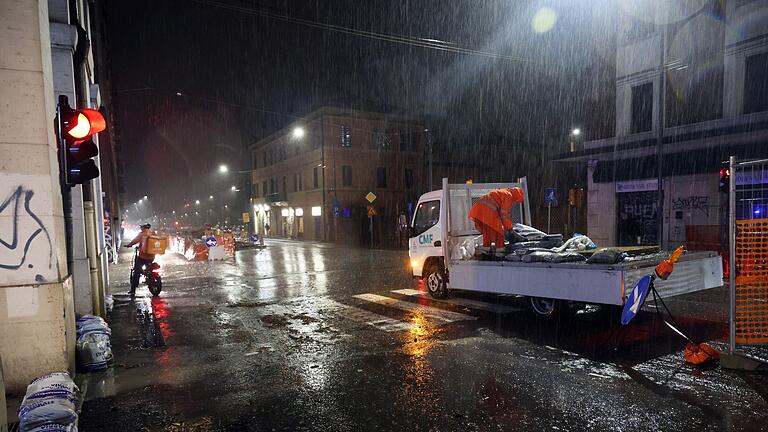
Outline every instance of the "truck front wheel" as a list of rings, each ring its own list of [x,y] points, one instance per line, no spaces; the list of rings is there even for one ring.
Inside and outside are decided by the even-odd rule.
[[[447,288],[445,274],[441,266],[433,263],[428,269],[424,278],[430,296],[436,299],[445,299],[448,295],[448,290]]]

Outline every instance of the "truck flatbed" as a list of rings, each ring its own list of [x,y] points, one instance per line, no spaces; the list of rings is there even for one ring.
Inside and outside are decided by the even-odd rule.
[[[557,263],[534,262],[530,263],[502,261],[452,260],[449,265],[449,288],[454,289],[493,293],[532,296],[599,304],[623,305],[628,290],[632,289],[640,278],[653,272],[654,267],[661,261],[661,256],[656,258],[611,264],[589,264],[585,262]],[[666,281],[658,280],[655,285],[661,296],[669,297],[699,290],[722,286],[722,266],[720,256],[713,252],[694,252],[684,255],[676,265],[674,274]]]

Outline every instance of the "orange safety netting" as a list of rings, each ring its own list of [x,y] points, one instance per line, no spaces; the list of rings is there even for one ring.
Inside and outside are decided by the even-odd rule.
[[[768,219],[755,219],[749,220],[736,221],[736,306],[735,321],[736,342],[745,344],[768,343]]]

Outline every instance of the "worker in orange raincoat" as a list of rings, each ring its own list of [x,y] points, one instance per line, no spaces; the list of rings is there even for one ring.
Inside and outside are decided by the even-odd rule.
[[[483,237],[483,246],[489,247],[493,241],[497,247],[503,248],[505,239],[504,235],[506,231],[512,230],[513,226],[511,211],[514,204],[523,202],[524,194],[522,188],[507,188],[493,190],[482,197],[471,207],[468,217],[474,221],[476,227]]]

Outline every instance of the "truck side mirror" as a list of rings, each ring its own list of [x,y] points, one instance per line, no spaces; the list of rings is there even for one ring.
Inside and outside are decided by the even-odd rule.
[[[413,227],[409,225],[407,229],[407,232],[408,238],[411,238],[415,236],[415,230]]]

